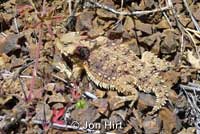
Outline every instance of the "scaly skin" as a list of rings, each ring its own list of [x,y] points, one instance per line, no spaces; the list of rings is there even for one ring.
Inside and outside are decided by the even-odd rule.
[[[170,63],[158,58],[153,54],[149,52],[144,52],[142,58],[143,59],[138,58],[135,54],[131,49],[131,47],[127,44],[115,44],[106,42],[101,40],[100,46],[97,42],[98,47],[90,52],[89,57],[82,62],[80,62],[85,70],[87,74],[89,79],[94,82],[98,86],[110,90],[115,90],[122,93],[134,102],[138,99],[138,90],[147,93],[154,93],[156,97],[156,101],[155,105],[152,111],[148,114],[153,114],[161,108],[165,104],[168,99],[168,93],[174,83],[167,81],[163,75],[173,68]],[[74,48],[83,46],[84,47],[92,47],[88,43],[84,44],[72,43],[67,45],[70,47],[63,47],[58,48],[61,52],[67,56],[73,55]],[[72,47],[69,46],[72,45]]]

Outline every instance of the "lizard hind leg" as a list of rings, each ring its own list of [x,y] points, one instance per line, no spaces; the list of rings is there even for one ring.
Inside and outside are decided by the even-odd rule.
[[[138,84],[138,89],[143,92],[148,93],[153,93],[156,97],[155,103],[153,109],[149,112],[146,114],[152,115],[156,113],[161,107],[165,105],[167,100],[168,100],[168,96],[169,86],[167,86],[164,82],[160,80],[161,78],[156,74],[155,74],[150,77],[145,78],[147,79],[142,78],[146,81],[138,81],[137,86]]]
[[[154,89],[154,91],[156,98],[155,104],[152,110],[153,111],[148,112],[147,114],[151,115],[155,114],[158,110],[160,110],[161,107],[165,105],[167,100],[168,100],[167,96],[168,96],[167,90],[163,89]]]
[[[139,96],[139,94],[135,87],[135,85],[133,83],[133,78],[127,76],[123,76],[125,77],[122,77],[118,79],[120,81],[116,81],[116,88],[117,92],[124,94],[126,96],[120,96],[120,98],[122,102],[127,101],[131,101],[130,107],[132,107],[134,103],[138,100]]]

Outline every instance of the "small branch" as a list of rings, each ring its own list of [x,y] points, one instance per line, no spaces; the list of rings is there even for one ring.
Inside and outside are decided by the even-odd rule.
[[[90,98],[94,99],[98,99],[96,98],[98,97],[93,94],[87,91],[85,91],[84,94],[85,95]]]
[[[0,73],[4,80],[5,79],[10,78],[15,76],[15,74],[10,72],[3,72],[5,73],[1,72]],[[17,77],[22,78],[32,79],[32,76],[26,75],[20,75]]]
[[[189,14],[189,15],[193,22],[196,28],[196,30],[200,32],[200,27],[198,23],[195,19],[191,11],[190,10],[188,5],[187,0],[183,0],[184,5],[186,8]]]
[[[200,92],[200,88],[199,88],[192,86],[188,85],[184,85],[180,84],[180,88],[184,89],[188,91],[195,91]]]
[[[18,77],[19,77],[21,73],[27,69],[28,67],[34,63],[34,61],[29,62],[31,63],[24,64],[19,68],[16,70],[13,76],[13,80],[14,80]]]
[[[31,100],[33,96],[32,95],[35,84],[35,79],[37,75],[38,66],[39,62],[40,53],[40,49],[42,46],[42,42],[43,44],[42,39],[42,28],[41,30],[42,26],[41,24],[39,27],[39,38],[38,36],[39,40],[37,43],[37,46],[35,52],[35,60],[34,58],[35,62],[32,74],[32,78],[30,86],[29,90],[30,88],[30,90],[29,94],[28,99]]]
[[[0,35],[4,36],[2,37],[7,37],[7,35],[3,32],[1,32]]]
[[[68,85],[68,87],[71,87],[69,88],[73,87],[73,84],[72,84],[64,79],[54,74],[52,74],[53,77],[59,80]]]
[[[17,20],[15,16],[13,21],[14,21],[15,28],[17,33],[19,34],[19,30]]]
[[[198,84],[193,83],[189,82],[188,85],[191,86],[195,87],[200,89],[200,85]]]
[[[139,15],[143,15],[152,13],[168,10],[173,8],[169,6],[170,5],[163,7],[162,7],[158,9],[148,10],[140,11],[126,12],[120,12],[116,10],[105,5],[99,3],[92,0],[88,0],[88,2],[96,6],[96,7],[104,9],[118,15],[132,16]]]
[[[68,8],[70,17],[72,14],[72,0],[67,0],[68,2],[69,7],[68,5]]]

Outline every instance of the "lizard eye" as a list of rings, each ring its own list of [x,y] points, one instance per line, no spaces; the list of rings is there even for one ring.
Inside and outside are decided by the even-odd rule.
[[[77,47],[75,51],[75,55],[76,55],[82,60],[87,60],[89,58],[90,54],[89,48],[88,47],[84,47],[78,46],[80,47]]]

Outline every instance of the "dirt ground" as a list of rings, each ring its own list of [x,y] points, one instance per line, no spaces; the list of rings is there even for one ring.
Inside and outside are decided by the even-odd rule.
[[[0,133],[5,134],[79,134],[84,133],[101,134],[155,134],[159,133],[166,134],[185,134],[200,133],[200,69],[200,2],[196,0],[0,0]],[[138,94],[134,100],[127,97],[127,93],[133,95],[133,92]],[[153,114],[149,114],[156,105],[160,105]],[[125,88],[128,84],[132,88]],[[126,47],[122,49],[122,44]]]

